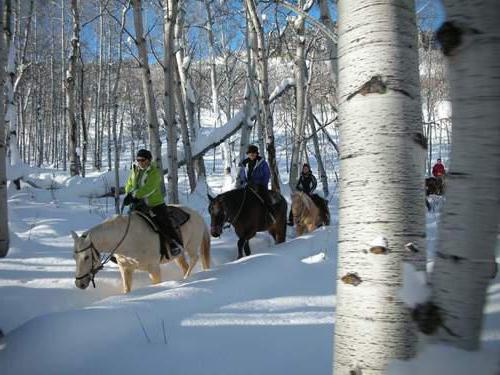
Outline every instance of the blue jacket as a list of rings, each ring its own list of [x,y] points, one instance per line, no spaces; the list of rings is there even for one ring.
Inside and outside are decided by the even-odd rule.
[[[266,186],[264,187],[267,189],[270,178],[270,170],[267,161],[259,156],[256,160],[256,163],[251,174],[250,180],[248,179],[248,175],[249,163],[250,159],[248,158],[242,161],[240,165],[240,169],[238,177],[238,186],[244,187],[249,184]]]

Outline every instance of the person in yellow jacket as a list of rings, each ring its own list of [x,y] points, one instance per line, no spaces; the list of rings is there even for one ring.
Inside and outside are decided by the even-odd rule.
[[[150,151],[145,149],[141,149],[137,152],[136,159],[136,164],[134,164],[125,186],[125,191],[126,195],[123,202],[125,206],[131,206],[131,210],[137,209],[139,205],[144,205],[152,211],[153,215],[153,219],[159,228],[160,233],[169,244],[171,256],[176,256],[180,254],[182,250],[182,240],[178,231],[174,227],[172,222],[168,214],[167,207],[164,202],[164,195],[161,188],[162,180],[162,176],[159,169],[152,160],[152,155]],[[163,254],[168,258],[169,254]]]

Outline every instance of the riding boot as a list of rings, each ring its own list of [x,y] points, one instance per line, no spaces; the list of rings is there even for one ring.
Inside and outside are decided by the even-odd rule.
[[[181,237],[180,233],[174,226],[168,214],[166,205],[164,204],[151,208],[154,213],[161,233],[167,241],[170,249],[170,255],[173,257],[178,256],[182,252],[183,248]]]
[[[268,212],[268,215],[270,219],[272,224],[276,223],[275,215],[271,198],[270,194],[267,188],[267,187],[261,185],[257,185],[257,191],[259,195],[263,201],[264,205]]]

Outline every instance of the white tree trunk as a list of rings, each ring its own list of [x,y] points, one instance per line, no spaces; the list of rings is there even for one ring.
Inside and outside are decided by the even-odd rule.
[[[0,100],[0,258],[4,257],[8,254],[9,246],[8,207],[7,202],[6,155],[6,149],[4,107],[4,100]],[[4,21],[10,24],[10,17],[4,18],[4,5],[2,0],[0,0],[0,87],[3,88],[5,77],[5,68],[7,60],[6,39],[7,37],[4,32]]]
[[[448,19],[438,33],[444,52],[448,59],[450,76],[453,126],[451,155],[452,165],[447,181],[447,196],[440,227],[438,247],[432,276],[433,300],[440,310],[443,323],[449,330],[440,329],[436,332],[437,340],[468,350],[477,350],[479,346],[486,292],[493,269],[495,247],[500,219],[500,90],[498,85],[500,53],[500,8],[495,0],[477,1],[473,3],[463,0],[445,1]]]
[[[150,68],[149,64],[143,25],[142,12],[142,0],[132,0],[134,19],[134,23],[136,38],[136,43],[138,51],[141,70],[141,77],[146,113],[146,117],[148,122],[149,136],[149,141],[153,157],[163,174],[163,168],[161,154],[161,143],[159,131],[159,123],[156,110],[156,106]]]
[[[69,59],[68,68],[65,79],[66,101],[65,110],[66,126],[69,132],[69,149],[68,149],[70,165],[70,176],[80,175],[77,151],[77,125],[75,113],[75,92],[76,70],[76,64],[78,55],[79,43],[79,21],[78,0],[71,0],[71,9],[73,20],[73,30],[71,42],[71,53]]]
[[[416,335],[407,309],[396,293],[402,284],[402,261],[411,261],[421,269],[425,266],[425,214],[423,180],[424,150],[421,122],[416,25],[413,0],[340,0],[338,4],[339,20],[339,86],[341,153],[341,172],[339,212],[339,266],[337,272],[337,299],[335,333],[335,374],[383,374],[390,359],[408,358],[415,354]],[[411,241],[421,252],[411,254],[404,246]]]
[[[271,187],[273,191],[280,191],[280,183],[279,172],[277,164],[274,133],[272,112],[270,107],[269,94],[268,65],[267,56],[267,51],[264,38],[264,32],[257,11],[255,0],[247,0],[246,2],[248,11],[257,35],[258,57],[258,70],[259,86],[262,109],[264,116],[264,121],[266,132],[266,147],[269,165],[271,172]]]
[[[294,191],[298,180],[301,149],[303,145],[305,122],[306,87],[305,82],[306,65],[305,64],[305,43],[304,16],[298,15],[294,22],[294,27],[297,38],[295,61],[296,101],[296,110],[295,123],[292,136],[292,146],[291,161],[289,177],[289,184],[292,191]],[[303,0],[299,0],[298,8],[303,8]]]
[[[164,73],[164,101],[165,119],[167,131],[168,144],[167,153],[168,180],[167,193],[167,199],[168,203],[179,203],[178,190],[178,176],[177,153],[177,132],[175,118],[175,89],[173,69],[175,67],[173,59],[175,59],[174,32],[177,10],[177,0],[164,0],[164,61],[163,65]]]

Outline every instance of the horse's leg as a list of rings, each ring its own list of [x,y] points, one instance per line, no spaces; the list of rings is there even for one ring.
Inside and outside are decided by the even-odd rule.
[[[249,244],[249,240],[245,240],[244,245],[244,249],[246,257],[247,256],[251,255],[250,247]]]
[[[153,284],[157,284],[161,282],[161,273],[160,266],[158,265],[151,265],[149,268],[149,276],[152,283]]]
[[[194,254],[190,254],[190,258],[189,267],[184,275],[184,279],[188,278],[190,275],[199,258],[199,256],[195,251]]]
[[[132,281],[132,276],[133,270],[125,267],[120,264],[119,265],[119,269],[121,274],[122,280],[123,293],[127,293],[131,291]]]
[[[237,243],[238,249],[238,255],[237,259],[239,259],[243,257],[243,247],[246,240],[242,238],[240,238]]]
[[[182,254],[175,259],[175,260],[183,275],[186,275],[187,272],[189,267],[184,255],[185,254]]]

